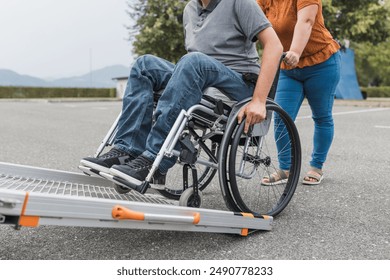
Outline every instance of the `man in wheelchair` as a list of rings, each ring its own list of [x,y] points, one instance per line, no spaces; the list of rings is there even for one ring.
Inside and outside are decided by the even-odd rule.
[[[249,127],[264,120],[266,116],[266,99],[277,71],[282,53],[282,46],[276,34],[255,0],[191,0],[184,9],[183,19],[185,38],[185,47],[188,52],[175,65],[161,58],[150,55],[138,57],[131,69],[123,101],[122,113],[118,123],[118,128],[113,147],[109,152],[97,157],[87,157],[81,160],[81,165],[113,176],[129,183],[125,186],[139,185],[145,180],[168,134],[182,110],[186,110],[200,102],[205,89],[211,87],[219,88],[229,99],[238,101],[248,98],[253,98],[240,111],[238,115],[239,124],[245,117],[245,132],[248,132]],[[177,162],[175,157],[164,157],[152,177],[154,183],[164,183],[166,172]],[[259,58],[255,42],[260,42],[263,48],[261,71],[258,62]],[[154,109],[153,94],[158,91],[163,91]]]

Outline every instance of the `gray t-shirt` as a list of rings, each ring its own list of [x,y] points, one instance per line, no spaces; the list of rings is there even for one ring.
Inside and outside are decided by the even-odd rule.
[[[207,8],[203,9],[200,0],[192,0],[185,6],[183,19],[185,36],[185,47],[188,52],[201,52],[210,56],[218,60],[228,67],[240,73],[258,73],[260,68],[258,62],[259,58],[255,43],[258,33],[271,25],[255,0],[211,0]]]

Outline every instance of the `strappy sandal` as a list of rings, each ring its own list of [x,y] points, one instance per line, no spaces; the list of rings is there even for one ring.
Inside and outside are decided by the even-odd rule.
[[[288,180],[288,171],[282,170],[280,169],[275,172],[271,174],[268,176],[264,176],[261,182],[262,185],[266,185],[266,186],[283,184],[287,182]]]
[[[322,170],[317,168],[312,167],[303,179],[302,183],[306,185],[316,185],[320,184],[324,177],[323,174]],[[310,181],[310,179],[314,179],[316,181]]]

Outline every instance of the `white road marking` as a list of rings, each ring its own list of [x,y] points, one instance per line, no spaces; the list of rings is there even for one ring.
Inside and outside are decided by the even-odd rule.
[[[386,129],[390,129],[390,126],[386,126],[376,125],[373,127],[377,128]]]
[[[374,108],[372,109],[368,109],[352,111],[341,112],[333,113],[333,116],[342,115],[354,114],[365,113],[375,112],[382,111],[390,110],[390,108]],[[297,117],[297,119],[310,119],[312,118],[311,114],[310,116],[305,116]]]

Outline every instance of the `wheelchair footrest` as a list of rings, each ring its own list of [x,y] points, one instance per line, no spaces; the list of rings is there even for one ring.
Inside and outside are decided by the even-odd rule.
[[[148,182],[144,182],[140,185],[136,185],[129,182],[119,177],[115,176],[113,176],[113,180],[114,182],[119,184],[123,187],[130,188],[128,189],[134,190],[142,194],[144,194],[147,190],[149,188],[149,184]]]
[[[125,189],[128,189],[129,191],[134,190],[142,194],[144,194],[147,190],[149,187],[149,183],[145,182],[144,182],[140,185],[136,185],[129,182],[122,178],[115,176],[114,175],[102,172],[100,172],[100,175],[105,178],[119,185]]]

